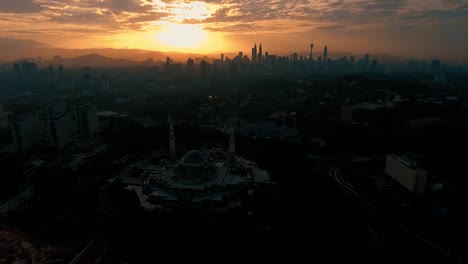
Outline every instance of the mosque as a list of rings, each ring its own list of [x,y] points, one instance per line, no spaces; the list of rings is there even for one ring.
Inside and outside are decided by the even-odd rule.
[[[204,152],[197,150],[188,151],[181,159],[177,159],[174,130],[171,120],[169,141],[171,160],[162,160],[156,165],[148,165],[142,173],[143,193],[147,203],[167,209],[178,207],[212,209],[218,211],[225,211],[238,206],[242,204],[242,198],[255,192],[271,191],[275,184],[270,180],[268,172],[259,168],[255,163],[242,158],[235,154],[235,135],[234,129],[231,130],[228,150],[217,148]]]

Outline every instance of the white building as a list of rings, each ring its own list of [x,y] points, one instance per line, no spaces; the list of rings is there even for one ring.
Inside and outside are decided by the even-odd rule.
[[[387,155],[385,171],[387,174],[398,182],[404,187],[411,192],[419,194],[424,192],[426,187],[427,171],[417,167],[416,162],[404,156],[396,155]]]
[[[85,137],[93,135],[96,131],[98,127],[98,123],[96,106],[92,105],[88,102],[84,103],[82,103],[76,106],[76,116],[77,120],[78,130],[81,135]]]
[[[33,114],[30,114],[11,123],[11,130],[14,143],[15,146],[18,151],[22,151],[26,150],[34,145],[38,145],[41,141],[43,134],[42,125],[37,115]]]

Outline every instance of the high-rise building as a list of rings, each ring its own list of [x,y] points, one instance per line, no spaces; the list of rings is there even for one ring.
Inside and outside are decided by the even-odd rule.
[[[328,69],[328,48],[326,45],[324,48],[323,59],[323,60],[325,67],[325,69]]]
[[[293,60],[294,61],[298,61],[298,55],[299,57],[298,53],[293,53],[293,58],[292,56]]]
[[[71,115],[67,109],[65,102],[58,101],[60,102],[52,102],[47,106],[49,125],[49,129],[52,143],[54,147],[59,148],[63,147],[67,145],[72,141],[73,133],[73,128],[72,124]]]
[[[40,143],[43,135],[43,131],[41,122],[36,114],[32,114],[16,119],[11,123],[11,130],[14,144],[16,149],[21,152],[26,150],[33,146],[41,144]]]
[[[201,75],[204,79],[205,78],[209,77],[210,66],[209,65],[205,60],[202,60],[200,64],[200,69]]]
[[[54,65],[57,66],[61,65],[63,62],[62,57],[60,55],[56,55],[55,57],[54,55]]]
[[[23,73],[21,67],[22,66],[18,63],[14,63],[13,65],[14,71],[14,80],[19,81],[23,79]]]
[[[251,59],[252,57],[252,63],[255,64],[257,63],[257,48],[256,43],[252,49],[252,54]]]
[[[257,61],[258,63],[262,62],[263,58],[263,52],[262,45],[260,42],[258,57]]]
[[[88,102],[84,102],[79,104],[76,106],[76,120],[78,128],[79,133],[83,136],[85,137],[93,135],[96,131],[98,127],[97,113],[96,106],[92,105]]]
[[[93,84],[91,76],[90,69],[88,66],[84,75],[84,80],[83,95],[86,96],[90,96],[94,95]]]
[[[426,187],[427,171],[420,168],[416,165],[416,162],[404,156],[396,155],[387,155],[386,162],[385,172],[399,183],[404,187],[411,192],[418,194],[423,193]]]
[[[36,76],[37,76],[38,72],[37,64],[35,63],[29,62],[27,61],[23,61],[21,64],[22,74],[23,80],[31,82],[31,81],[35,80]]]
[[[343,103],[341,107],[341,120],[347,122],[352,122],[353,106],[351,103]]]
[[[49,127],[52,138],[52,142],[54,147],[59,148],[63,147],[67,145],[72,141],[73,133],[72,122],[70,113],[67,112],[60,115],[54,115],[49,121]]]

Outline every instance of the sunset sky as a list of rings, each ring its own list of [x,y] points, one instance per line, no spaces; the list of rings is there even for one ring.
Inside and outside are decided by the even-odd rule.
[[[57,47],[76,48],[92,48],[105,47],[212,53],[220,51],[232,52],[243,51],[250,56],[250,47],[256,42],[272,53],[307,52],[311,39],[315,43],[316,51],[323,50],[323,45],[327,45],[331,51],[384,53],[408,56],[443,57],[448,58],[467,57],[468,37],[468,0],[267,0],[214,0],[192,1],[168,0],[0,0],[0,37],[31,39]]]

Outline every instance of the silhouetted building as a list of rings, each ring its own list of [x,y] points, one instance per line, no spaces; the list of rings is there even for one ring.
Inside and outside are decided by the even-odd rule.
[[[326,46],[325,45],[324,50],[323,57],[324,67],[327,71],[329,66],[328,63],[328,47]]]
[[[255,64],[257,63],[257,48],[256,43],[252,49],[252,53],[251,57],[252,59],[252,63]]]
[[[78,130],[81,135],[85,137],[93,135],[96,131],[98,127],[98,123],[96,106],[92,105],[88,102],[83,102],[85,103],[81,103],[76,106],[76,115]]]
[[[62,57],[59,55],[55,56],[54,57],[54,65],[57,66],[61,65],[63,62]]]
[[[53,116],[49,121],[49,127],[52,138],[52,142],[55,148],[59,148],[63,147],[67,145],[72,142],[73,130],[72,126],[72,122],[70,113],[64,113],[62,114]]]
[[[386,162],[385,172],[391,177],[401,184],[404,187],[411,192],[419,194],[424,192],[426,187],[427,171],[417,167],[416,162],[404,156],[394,155],[387,155]]]
[[[252,162],[236,157],[233,151],[232,136],[231,136],[229,153],[222,149],[211,149],[207,154],[197,150],[188,151],[178,162],[163,160],[157,165],[149,165],[142,174],[143,191],[139,197],[142,204],[148,202],[167,209],[178,207],[200,208],[223,212],[241,205],[243,197],[246,191],[252,192],[272,189],[274,185],[270,180],[268,172],[262,170]]]
[[[195,73],[195,63],[194,59],[190,58],[187,61],[187,70],[190,76],[194,75]]]
[[[65,146],[72,142],[73,134],[73,127],[72,122],[71,115],[66,107],[65,102],[54,102],[48,104],[48,113],[49,129],[52,143],[55,148],[60,148]]]
[[[262,45],[260,42],[258,57],[257,61],[258,63],[262,63],[263,61],[263,50]]]
[[[84,77],[84,81],[83,94],[85,96],[90,96],[94,95],[93,83],[92,80],[90,70],[89,66],[88,68],[87,66],[86,71],[83,77]]]
[[[32,114],[16,119],[11,123],[11,130],[14,144],[17,151],[24,151],[35,145],[39,145],[41,141],[43,134],[43,129],[42,124],[36,114]]]
[[[204,60],[202,60],[200,66],[201,75],[204,79],[205,78],[209,77],[209,64]]]
[[[312,60],[313,60],[313,50],[314,46],[313,42],[311,42],[310,47],[310,52],[309,59]]]

